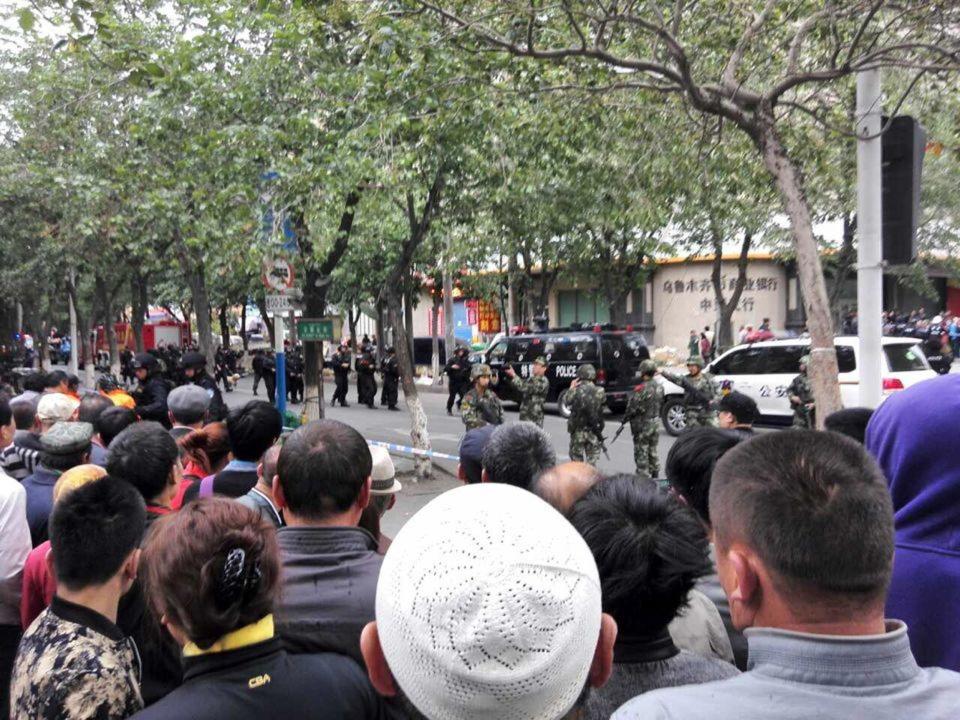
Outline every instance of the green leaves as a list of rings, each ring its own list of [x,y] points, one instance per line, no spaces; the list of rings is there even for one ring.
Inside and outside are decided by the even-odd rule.
[[[22,8],[16,13],[19,26],[23,31],[28,32],[32,31],[35,25],[35,17],[32,11],[28,8]]]

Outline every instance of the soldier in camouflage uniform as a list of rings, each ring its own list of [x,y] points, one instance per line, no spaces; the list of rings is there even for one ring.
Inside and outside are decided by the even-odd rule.
[[[522,397],[519,416],[520,421],[532,422],[543,428],[544,406],[549,390],[549,381],[546,377],[547,361],[541,357],[534,360],[532,366],[532,377],[525,379],[518,377],[515,371],[509,365],[505,372],[511,379],[511,385]]]
[[[654,380],[657,370],[655,363],[650,360],[644,360],[639,366],[642,382],[636,386],[627,406],[622,422],[629,422],[633,439],[636,474],[641,477],[656,478],[659,474],[658,445],[659,437],[660,413],[664,397],[663,385]]]
[[[689,374],[685,377],[666,372],[660,372],[662,377],[684,389],[684,402],[687,428],[702,426],[713,427],[717,426],[717,417],[714,404],[718,396],[717,388],[711,376],[703,371],[704,363],[700,356],[692,356],[686,361]]]
[[[461,417],[468,431],[488,424],[499,425],[503,423],[503,410],[499,399],[493,391],[489,389],[492,373],[488,364],[476,364],[471,367],[470,378],[473,385],[463,398],[461,405]]]
[[[807,370],[810,360],[810,355],[804,355],[799,362],[800,374],[795,377],[787,389],[787,396],[790,403],[793,408],[794,414],[792,426],[799,429],[813,429],[815,425],[815,410],[812,386],[807,374]]]
[[[598,461],[602,447],[603,411],[606,400],[604,389],[594,384],[596,371],[592,364],[584,364],[577,369],[577,378],[571,385],[567,395],[566,403],[572,412],[568,421],[568,431],[570,435],[570,448],[569,452],[571,460],[586,462],[595,466]]]

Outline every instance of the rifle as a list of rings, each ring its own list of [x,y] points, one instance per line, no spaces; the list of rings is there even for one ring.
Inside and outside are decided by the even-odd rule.
[[[479,400],[478,405],[482,419],[490,425],[499,425],[503,423],[502,418],[498,418],[491,410],[489,404],[483,400]]]
[[[611,443],[612,445],[619,438],[626,426],[637,415],[636,411],[632,413],[624,413],[620,425],[615,433]],[[634,388],[634,392],[639,392],[644,389],[645,383],[642,383]]]
[[[608,460],[610,459],[608,449],[606,444],[606,440],[603,434],[604,424],[602,420],[599,420],[593,427],[592,429],[599,442],[601,449]]]
[[[683,388],[688,395],[695,401],[705,407],[709,408],[712,403],[712,399],[707,396],[703,391],[698,388],[694,387],[687,377],[683,376],[673,376],[671,375],[666,378]]]

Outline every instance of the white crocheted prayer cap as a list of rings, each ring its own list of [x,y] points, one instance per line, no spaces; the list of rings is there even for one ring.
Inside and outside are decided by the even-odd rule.
[[[581,696],[598,640],[601,614],[601,594],[597,568],[588,546],[564,517],[531,493],[505,484],[467,485],[444,493],[416,513],[397,535],[384,560],[377,587],[376,612],[380,640],[390,669],[406,696],[431,720],[550,720],[563,717]]]

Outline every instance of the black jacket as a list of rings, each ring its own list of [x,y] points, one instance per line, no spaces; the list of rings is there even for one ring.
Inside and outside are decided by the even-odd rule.
[[[213,488],[214,494],[235,498],[245,495],[250,489],[256,485],[258,479],[256,470],[233,470],[225,468],[214,477]],[[184,504],[198,498],[201,482],[194,482],[184,493]]]
[[[222,395],[217,385],[216,381],[204,372],[204,373],[194,378],[194,383],[205,390],[211,397],[211,401],[208,410],[210,421],[221,421],[225,419],[227,414],[227,408],[223,400]]]
[[[451,384],[457,384],[468,383],[472,364],[468,359],[459,357],[453,357],[445,364],[444,373],[448,375]],[[455,364],[459,368],[453,368]]]
[[[369,532],[357,527],[283,527],[276,533],[283,566],[280,603],[276,611],[277,630],[288,650],[295,653],[310,653],[331,651],[351,656],[359,663],[363,663],[359,641],[362,628],[375,617],[375,601],[377,581],[383,559],[377,552],[377,542]]]
[[[184,658],[184,684],[161,701],[134,716],[139,720],[169,720],[175,718],[195,720],[262,720],[266,718],[327,719],[340,718],[353,720],[378,719],[386,717],[383,703],[374,691],[361,667],[346,657],[328,653],[295,656],[286,654],[277,638],[234,650]]]
[[[135,393],[136,405],[136,411],[142,420],[152,420],[162,423],[167,429],[171,427],[168,415],[167,398],[169,391],[169,386],[167,381],[159,375],[155,374],[147,377]]]

